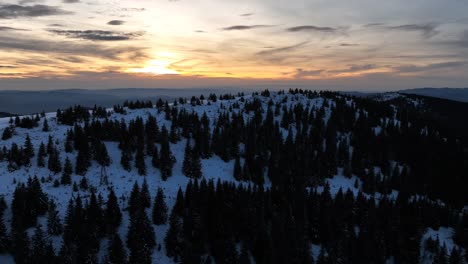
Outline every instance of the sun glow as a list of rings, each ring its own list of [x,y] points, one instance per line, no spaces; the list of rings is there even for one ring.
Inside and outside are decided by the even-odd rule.
[[[176,74],[181,74],[175,70],[171,69],[171,64],[177,61],[176,55],[170,52],[156,52],[156,59],[149,60],[145,66],[141,68],[134,68],[128,69],[128,72],[139,73],[147,73],[159,75]]]

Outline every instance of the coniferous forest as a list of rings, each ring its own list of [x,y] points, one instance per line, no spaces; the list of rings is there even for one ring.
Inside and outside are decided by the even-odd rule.
[[[290,263],[435,263],[459,264],[468,263],[468,124],[462,118],[468,116],[468,104],[397,94],[386,97],[358,97],[337,93],[292,89],[288,91],[193,96],[172,101],[126,101],[109,109],[97,106],[90,108],[78,105],[48,113],[11,118],[0,124],[0,262],[23,264],[58,264],[99,263],[107,264],[182,263],[239,263],[243,264]]]

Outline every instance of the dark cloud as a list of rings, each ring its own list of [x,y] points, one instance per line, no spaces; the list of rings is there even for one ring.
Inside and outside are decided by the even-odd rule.
[[[7,65],[0,65],[0,68],[5,68],[10,69],[17,68],[17,66]]]
[[[322,27],[310,25],[302,25],[304,26],[299,26],[287,28],[286,30],[289,32],[318,32],[333,33],[338,31],[339,30],[338,28],[328,27]]]
[[[256,55],[265,56],[274,55],[274,54],[286,52],[295,50],[304,46],[309,42],[302,42],[294,45],[277,48],[261,51],[256,53]]]
[[[197,30],[194,32],[199,33],[206,33],[206,31],[201,30]]]
[[[427,38],[433,37],[439,33],[436,29],[438,25],[433,23],[428,23],[430,24],[408,24],[396,26],[391,26],[387,27],[388,29],[393,30],[407,31],[414,32],[421,32],[424,37]]]
[[[24,29],[11,27],[5,26],[0,26],[0,31],[30,31],[26,29]]]
[[[253,13],[244,13],[246,14],[242,14],[239,16],[245,17],[249,17],[253,15]]]
[[[58,30],[50,29],[49,32],[59,35],[65,36],[71,38],[83,39],[97,41],[118,41],[129,40],[140,37],[145,33],[141,32],[135,32],[129,33],[112,31],[98,30]]]
[[[398,72],[402,73],[421,72],[425,71],[434,70],[446,69],[462,67],[468,65],[468,62],[464,61],[449,61],[451,62],[435,63],[422,66],[410,65],[406,65],[394,67],[392,68]]]
[[[109,25],[122,25],[126,22],[122,20],[112,20],[107,23]]]
[[[41,3],[45,1],[43,0],[20,0],[19,3],[21,5],[33,3]]]
[[[339,46],[344,47],[348,47],[359,46],[359,44],[347,43],[343,43],[339,44]]]
[[[298,68],[294,74],[294,77],[298,79],[304,78],[305,77],[318,76],[324,71],[323,69],[315,70],[305,70],[301,68]]]
[[[63,3],[78,3],[81,1],[79,0],[62,0]]]
[[[385,24],[383,23],[371,23],[363,25],[365,27],[371,27],[382,26]]]
[[[54,24],[49,24],[48,27],[65,27],[63,26],[65,25],[56,23]]]
[[[370,23],[372,24],[368,24],[364,25],[364,27],[371,28],[383,29],[388,30],[405,31],[410,32],[420,32],[424,38],[430,38],[438,34],[440,32],[435,29],[439,26],[439,25],[435,23],[415,24],[406,24],[394,26],[388,26],[383,23]]]
[[[37,17],[44,16],[61,15],[72,14],[72,12],[66,11],[58,7],[45,5],[21,6],[23,5],[0,5],[0,19],[10,19],[20,17]]]
[[[88,43],[84,44],[74,41],[49,41],[33,38],[6,36],[0,34],[0,50],[13,51],[33,52],[45,54],[49,54],[52,56],[59,56],[63,55],[70,56],[85,56],[102,58],[112,60],[117,60],[130,57],[135,58],[135,55],[139,55],[138,59],[144,59],[146,56],[144,52],[146,49],[145,47],[133,46],[106,47],[102,45]]]
[[[234,25],[236,26],[232,26],[223,28],[221,29],[227,31],[242,30],[246,30],[258,28],[271,27],[274,25]]]
[[[349,67],[345,69],[335,70],[330,70],[326,72],[333,73],[343,73],[356,72],[369,70],[377,68],[377,65],[373,64],[352,64],[347,66]]]

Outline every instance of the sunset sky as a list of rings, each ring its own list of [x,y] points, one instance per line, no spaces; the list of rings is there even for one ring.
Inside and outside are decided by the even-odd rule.
[[[25,90],[75,88],[172,87],[299,87],[320,89],[363,90],[386,90],[422,87],[468,87],[468,0],[394,0],[390,1],[360,0],[333,1],[329,0],[171,0],[102,0],[0,0],[0,90]]]

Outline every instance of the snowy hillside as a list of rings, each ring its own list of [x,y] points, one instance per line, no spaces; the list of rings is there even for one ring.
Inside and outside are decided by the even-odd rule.
[[[362,211],[372,210],[385,204],[396,206],[401,186],[400,182],[393,183],[391,179],[413,177],[404,158],[400,158],[396,149],[388,156],[389,164],[368,161],[359,171],[352,160],[363,148],[355,142],[365,142],[365,137],[359,140],[348,127],[360,126],[366,117],[372,135],[367,135],[377,142],[393,132],[389,132],[408,120],[402,120],[398,112],[372,115],[372,108],[364,108],[361,103],[353,98],[334,94],[267,93],[222,98],[195,98],[146,107],[137,106],[107,109],[107,117],[98,111],[87,110],[91,115],[87,121],[78,118],[69,125],[59,121],[56,113],[48,113],[38,118],[32,128],[21,128],[21,116],[19,122],[9,118],[0,118],[0,132],[11,129],[12,135],[0,141],[1,157],[0,166],[0,194],[8,206],[2,217],[8,232],[13,234],[13,214],[12,206],[15,190],[20,183],[28,184],[28,178],[38,177],[42,190],[56,204],[60,219],[65,224],[70,201],[79,197],[86,203],[90,201],[92,193],[106,201],[111,190],[115,192],[123,217],[117,231],[125,245],[131,220],[129,202],[135,181],[139,187],[147,184],[151,197],[151,206],[143,211],[151,217],[156,190],[162,188],[169,213],[175,207],[179,189],[185,192],[189,183],[193,184],[194,179],[186,176],[184,161],[187,151],[193,153],[200,151],[201,176],[197,181],[230,182],[245,188],[256,188],[261,185],[266,190],[285,191],[284,197],[294,198],[294,194],[280,186],[304,186],[303,190],[322,198],[329,192],[333,199],[341,199],[349,193],[357,201],[361,199],[374,201],[374,206],[366,205]],[[280,175],[276,176],[270,160],[265,160],[259,177],[251,167],[251,176],[247,177],[246,164],[252,146],[259,148],[271,142],[266,139],[255,144],[247,136],[231,134],[224,136],[223,132],[236,126],[235,121],[222,125],[224,115],[247,123],[252,121],[252,126],[243,126],[242,131],[261,131],[260,124],[266,127],[270,119],[276,124],[285,148],[300,139],[300,134],[310,134],[310,148],[314,161],[304,161],[314,166],[310,175],[304,170],[304,182],[291,182]],[[130,170],[123,169],[122,160],[125,146],[124,137],[111,141],[105,130],[125,126],[132,134],[131,126],[137,127],[139,117],[147,128],[150,119],[155,118],[159,132],[165,127],[170,134],[170,151],[175,159],[170,176],[164,179],[160,168],[152,165],[155,159],[148,144],[155,147],[157,154],[163,147],[159,138],[154,142],[147,143],[147,133],[144,138],[144,173],[140,173],[134,164],[138,154],[138,135],[135,140],[136,147],[130,146],[131,166]],[[448,259],[455,250],[463,259],[465,248],[453,240],[457,221],[454,217],[452,221],[443,221],[434,229],[423,223],[426,232],[416,244],[421,246],[419,260],[423,263],[431,263],[434,254],[426,252],[424,245],[427,238],[438,239],[441,246],[445,244]],[[156,246],[150,249],[152,263],[178,263],[180,259],[168,256],[165,238],[171,225],[167,222],[159,225],[152,224],[156,239]],[[77,134],[82,128],[85,133],[103,136],[98,141],[88,138],[92,155],[89,167],[79,176],[75,168],[79,167],[79,152],[76,148]],[[442,189],[436,193],[429,192],[419,195],[419,191],[410,191],[408,201],[415,197],[409,211],[418,203],[425,204],[433,202],[436,210],[445,210],[442,200],[452,201],[450,196]],[[314,261],[333,257],[335,247],[320,233],[319,238],[312,238],[307,243],[310,248],[309,253]],[[27,138],[31,141],[35,154],[23,165],[13,164],[11,150],[14,144],[18,145],[20,154],[25,149]],[[254,249],[244,250],[245,244],[241,238],[233,238],[239,264],[244,254],[251,263],[261,260],[260,253]],[[238,156],[217,154],[214,142],[223,145],[222,139],[239,138]],[[196,129],[206,129],[210,138],[210,155],[204,156]],[[107,261],[109,236],[103,235],[98,249],[95,261]],[[99,165],[94,142],[102,142],[105,146],[110,163],[106,165]],[[222,263],[215,249],[204,249],[201,260]],[[63,251],[63,235],[50,235],[56,256]],[[62,179],[66,158],[72,163],[71,184],[64,184]],[[12,252],[2,252],[0,243],[0,263],[14,263]],[[41,143],[48,146],[52,138],[52,149],[46,158],[38,154]],[[37,223],[47,233],[48,214],[39,215]],[[262,150],[268,158],[274,154],[270,149],[258,150],[252,160],[259,163]],[[322,150],[325,155],[332,155],[337,161],[321,165],[320,157]],[[206,118],[210,126],[197,128],[198,120],[192,124],[190,118]],[[54,173],[50,163],[51,155],[58,157],[60,168]],[[112,128],[102,125],[99,130],[93,128],[93,121],[109,124],[119,124]],[[361,237],[363,226],[353,225],[354,237]],[[385,253],[385,261],[391,263],[397,250],[393,248],[393,253]],[[336,117],[336,111],[354,117],[355,121]],[[33,237],[37,229],[33,227],[27,227],[28,236]],[[235,178],[238,164],[243,171],[241,178]],[[275,130],[261,132],[266,136],[274,138]],[[423,136],[430,133],[421,125],[419,132]],[[309,113],[308,122],[300,123],[300,118]],[[302,156],[290,152],[293,160],[301,160]],[[184,129],[191,137],[188,150]],[[39,167],[40,158],[45,158],[45,166]],[[322,126],[315,137],[311,131]],[[67,150],[67,142],[74,145],[73,149]],[[73,129],[75,138],[70,141],[70,133]],[[177,124],[173,124],[176,117],[180,115]],[[370,155],[378,156],[379,150]],[[137,254],[126,248],[127,253]],[[329,148],[333,142],[333,154]],[[66,110],[58,113],[65,116]],[[188,122],[193,126],[183,127]],[[320,137],[320,143],[313,140]],[[362,160],[369,156],[362,154]],[[319,125],[315,120],[323,120]],[[306,150],[297,153],[310,153]],[[370,149],[374,146],[364,146]]]

